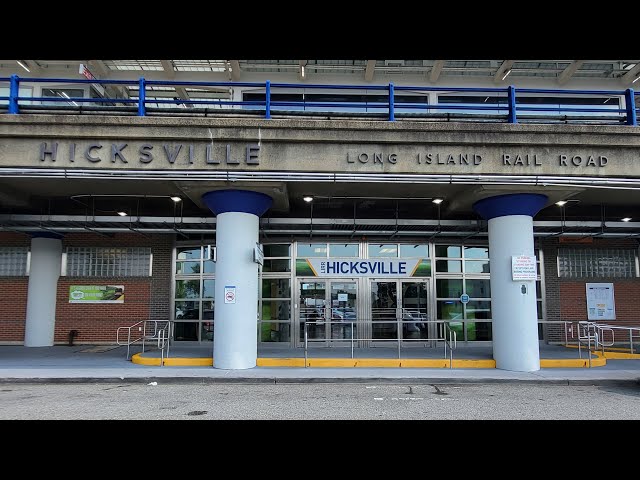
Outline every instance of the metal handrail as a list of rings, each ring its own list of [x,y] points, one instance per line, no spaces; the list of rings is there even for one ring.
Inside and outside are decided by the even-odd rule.
[[[116,344],[120,346],[127,346],[126,360],[129,360],[130,356],[130,346],[138,342],[141,342],[143,354],[145,351],[145,344],[146,340],[154,340],[159,339],[159,332],[162,330],[166,330],[167,338],[167,358],[169,353],[170,340],[171,334],[172,322],[168,320],[141,320],[129,326],[118,327],[116,334]],[[136,327],[140,328],[140,336],[132,340],[132,332]],[[121,332],[127,331],[127,341],[120,340]]]
[[[602,333],[605,331],[610,331],[612,336],[611,344],[605,344],[601,339],[601,343],[603,347],[610,347],[614,345],[615,341],[615,330],[628,331],[629,337],[629,343],[630,353],[634,354],[633,349],[633,344],[634,332],[638,332],[637,338],[640,337],[640,327],[626,326],[619,325],[601,324],[594,322],[592,322],[596,329]],[[603,351],[604,354],[604,348]]]
[[[624,120],[627,125],[637,126],[637,116],[634,90],[630,88],[623,90],[593,90],[517,89],[513,86],[488,88],[414,86],[396,86],[392,83],[384,85],[350,85],[287,83],[255,82],[209,82],[148,80],[141,76],[138,80],[117,80],[20,77],[16,74],[6,79],[2,77],[0,81],[9,82],[10,88],[7,107],[9,114],[20,114],[20,101],[35,101],[77,105],[77,111],[82,112],[84,103],[128,104],[137,105],[137,116],[144,116],[153,111],[147,104],[171,104],[185,107],[189,105],[223,105],[247,107],[256,107],[263,111],[266,119],[272,119],[273,107],[323,108],[360,109],[383,109],[388,121],[396,121],[396,109],[421,110],[438,110],[499,111],[497,117],[513,124],[518,123],[518,114],[529,112],[550,112],[595,113],[616,114],[607,120]],[[123,85],[138,86],[138,98],[46,97],[27,97],[19,95],[19,86],[21,82],[41,83],[46,82],[74,84]],[[208,87],[215,86],[264,88],[265,99],[246,101],[211,99],[200,100],[184,99],[147,99],[147,93],[154,92],[146,86],[175,86]],[[280,101],[272,99],[272,90],[277,88],[306,91],[310,89],[380,91],[383,98],[373,98],[369,101],[316,101],[304,99],[298,101]],[[396,92],[465,92],[489,94],[493,93],[505,99],[505,105],[488,105],[465,102],[445,104],[414,103],[396,98]],[[523,99],[528,94],[543,94],[556,96],[560,99],[564,95],[600,95],[624,97],[625,108],[611,108],[607,106],[562,106],[560,100],[558,106],[517,104],[517,94],[521,94]],[[357,115],[365,112],[349,112]],[[203,109],[191,108],[193,112]],[[522,116],[523,121],[529,116]]]
[[[143,324],[143,330],[144,328],[144,323],[147,320],[142,320],[130,326],[124,327],[118,327],[116,334],[116,344],[119,346],[127,346],[126,360],[129,360],[130,356],[130,346],[135,343],[141,340],[144,342],[144,329],[140,337],[132,341],[131,338],[133,328],[137,327],[141,324]],[[124,344],[120,339],[120,332],[127,330],[127,340]],[[144,352],[144,346],[143,349]]]
[[[447,321],[441,320],[421,321],[395,320],[391,321],[371,320],[371,324],[381,323],[402,325],[413,324],[421,324],[425,323],[432,324],[445,324],[445,332],[448,327],[450,334],[448,340],[446,333],[435,337],[419,338],[400,338],[400,334],[393,338],[384,338],[360,337],[354,335],[354,328],[359,320],[348,320],[334,321],[323,318],[316,320],[303,320],[303,327],[304,350],[305,366],[306,368],[308,357],[308,349],[310,343],[323,343],[328,341],[335,342],[350,342],[351,352],[351,358],[354,358],[354,348],[355,342],[360,341],[393,342],[398,342],[398,358],[401,358],[401,348],[402,342],[426,342],[441,341],[445,342],[444,358],[447,358],[446,342],[448,341],[450,360],[452,360],[452,350],[457,347],[457,333],[449,327]],[[308,329],[308,325],[332,325],[334,324],[343,325],[350,324],[351,338],[309,338]]]

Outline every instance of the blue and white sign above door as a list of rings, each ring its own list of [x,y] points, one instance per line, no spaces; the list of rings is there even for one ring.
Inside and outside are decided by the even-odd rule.
[[[311,258],[307,259],[298,259],[296,266],[296,275],[301,276],[330,277],[421,277],[430,276],[431,272],[430,260],[417,258],[409,259],[370,259],[366,260],[354,259],[342,259]]]

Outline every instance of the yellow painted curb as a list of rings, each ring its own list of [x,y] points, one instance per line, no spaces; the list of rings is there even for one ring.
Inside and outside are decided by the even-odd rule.
[[[138,353],[139,354],[134,354],[131,358],[132,363],[149,366],[160,366],[160,358],[144,357],[143,357]]]
[[[257,366],[266,367],[305,367],[304,358],[257,358]]]
[[[364,368],[450,368],[449,359],[384,359],[366,358],[362,359],[340,358],[309,358],[306,367],[335,368],[355,367]],[[588,359],[540,359],[540,368],[589,368]],[[304,358],[258,358],[256,364],[261,367],[305,367]],[[213,358],[192,358],[170,357],[164,359],[164,366],[213,366]],[[452,368],[496,368],[495,359],[454,359]],[[606,365],[606,358],[640,358],[640,355],[627,354],[612,352],[607,352],[604,357],[592,358],[590,367],[597,367]],[[144,357],[138,353],[131,357],[132,363],[149,366],[160,366],[160,357]]]
[[[605,351],[604,356],[604,358],[615,359],[640,359],[640,354],[636,354],[617,352],[613,352]],[[599,353],[600,356],[603,353]]]
[[[213,358],[189,358],[172,357],[164,359],[164,366],[213,366]]]
[[[469,359],[453,359],[453,363],[452,368],[496,368],[496,364],[495,360],[491,359],[483,359],[479,360]]]
[[[581,359],[540,359],[540,368],[589,368],[589,360],[585,358]],[[591,358],[591,367],[597,367],[606,365],[606,358]]]

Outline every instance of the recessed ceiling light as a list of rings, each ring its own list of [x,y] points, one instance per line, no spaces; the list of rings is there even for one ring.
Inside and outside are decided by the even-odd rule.
[[[557,202],[556,201],[556,205],[560,206],[564,206],[567,202],[568,201],[562,200]]]
[[[628,222],[632,219],[630,217],[627,217],[620,219],[624,222]]]
[[[432,200],[433,203],[438,204],[439,204],[443,202],[443,199],[441,198],[436,198]]]
[[[304,195],[303,200],[308,203],[313,201],[313,197],[311,196],[305,196]]]
[[[122,211],[119,211],[116,213],[120,216],[127,216],[128,214],[126,212]]]
[[[182,201],[181,197],[177,196],[170,196],[170,198],[172,201],[177,203],[178,202]]]

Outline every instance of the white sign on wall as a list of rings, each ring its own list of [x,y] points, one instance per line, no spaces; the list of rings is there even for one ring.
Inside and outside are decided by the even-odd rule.
[[[615,320],[615,311],[614,290],[613,283],[586,283],[586,289],[588,320]]]
[[[512,280],[516,281],[529,280],[535,281],[537,277],[536,264],[536,256],[531,256],[522,255],[520,256],[512,256]]]

